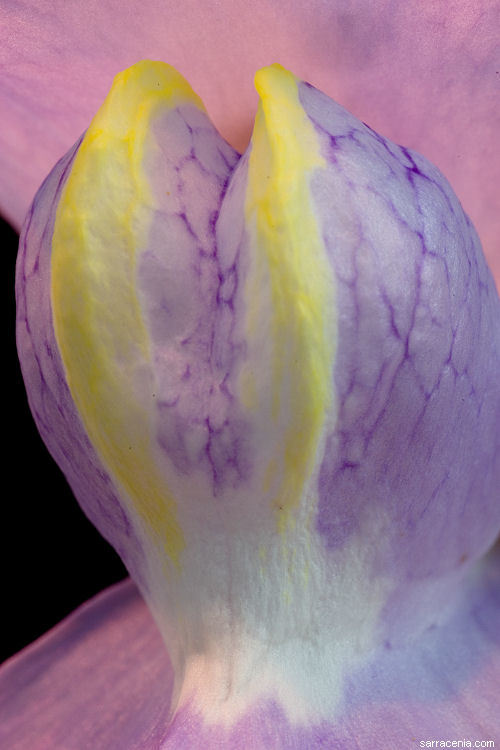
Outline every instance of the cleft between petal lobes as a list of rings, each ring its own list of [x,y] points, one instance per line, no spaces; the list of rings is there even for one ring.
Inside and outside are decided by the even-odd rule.
[[[247,326],[250,363],[258,362],[266,351],[265,366],[259,370],[255,367],[243,372],[243,397],[249,407],[256,399],[254,394],[259,393],[263,419],[269,419],[277,433],[265,475],[264,490],[271,489],[280,531],[285,531],[311,477],[326,424],[332,422],[334,410],[332,382],[336,348],[337,330],[334,277],[312,201],[310,183],[313,173],[326,168],[318,136],[299,100],[298,81],[295,76],[277,64],[258,71],[254,80],[260,101],[251,142],[245,212],[252,251],[252,266],[246,286],[248,303]],[[262,330],[269,331],[269,342],[262,341]],[[257,302],[267,293],[267,306]]]

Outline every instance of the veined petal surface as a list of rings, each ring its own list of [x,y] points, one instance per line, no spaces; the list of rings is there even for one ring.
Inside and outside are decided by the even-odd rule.
[[[481,688],[480,730],[486,735],[495,727],[494,674],[497,666],[495,559],[483,560],[500,527],[500,303],[475,230],[443,175],[421,156],[382,137],[323,94],[276,64],[256,74],[260,102],[251,144],[241,158],[216,132],[197,97],[172,67],[144,60],[116,77],[112,90],[81,140],[57,166],[37,196],[23,231],[18,269],[18,341],[31,406],[44,439],[69,480],[82,507],[120,553],[152,611],[167,647],[171,668],[162,716],[164,747],[188,746],[195,735],[205,747],[348,747],[374,741],[373,725],[384,738],[385,709],[428,718],[426,731],[436,731],[440,719],[464,730],[455,705],[470,704],[472,674],[490,675]],[[444,654],[454,686],[435,681],[445,709],[430,713],[425,697]],[[423,674],[417,690],[407,682],[407,665]],[[373,707],[373,694],[381,697],[382,713]],[[465,647],[471,659],[459,670]]]

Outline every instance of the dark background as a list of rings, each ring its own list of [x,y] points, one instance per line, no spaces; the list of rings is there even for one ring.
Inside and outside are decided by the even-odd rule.
[[[7,267],[4,276],[4,298],[7,302],[7,321],[3,331],[7,351],[3,358],[8,373],[1,391],[3,399],[2,422],[5,443],[4,470],[1,511],[0,569],[1,573],[0,662],[23,648],[56,624],[78,606],[103,589],[127,575],[125,568],[114,551],[84,516],[61,472],[50,456],[39,435],[29,409],[15,346],[15,307],[14,284],[18,234],[0,217],[0,243]]]

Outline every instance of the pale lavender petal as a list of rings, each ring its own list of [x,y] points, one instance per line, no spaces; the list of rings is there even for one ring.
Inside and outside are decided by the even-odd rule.
[[[421,156],[378,135],[323,94],[276,65],[259,72],[256,80],[261,100],[251,145],[242,158],[220,138],[185,81],[170,67],[145,61],[120,75],[87,135],[58,165],[38,194],[23,231],[18,269],[19,348],[32,408],[45,441],[65,472],[83,508],[121,554],[153,612],[168,649],[173,675],[158,726],[165,747],[336,747],[384,747],[418,731],[415,716],[428,733],[447,723],[456,731],[493,732],[495,672],[498,666],[496,560],[480,561],[499,533],[500,513],[496,492],[500,482],[500,303],[475,231],[443,175]],[[476,706],[478,721],[456,707]]]
[[[128,580],[104,592],[83,606],[46,635],[3,665],[0,678],[0,746],[10,750],[74,748],[153,748],[163,735],[168,721],[169,697],[172,687],[173,673],[159,634],[148,610],[133,584]]]
[[[301,86],[301,102],[318,131],[331,169],[314,177],[311,187],[322,222],[325,242],[335,270],[340,317],[339,340],[335,378],[339,404],[338,422],[329,436],[320,474],[320,499],[317,527],[329,549],[341,548],[370,518],[384,517],[387,530],[383,545],[379,542],[380,529],[373,526],[374,565],[380,574],[398,575],[400,584],[387,606],[387,628],[396,632],[418,627],[418,611],[430,609],[431,587],[443,610],[454,589],[452,582],[461,576],[461,569],[486,551],[496,539],[500,522],[500,302],[476,233],[451,188],[439,171],[420,155],[381,137],[311,86]]]
[[[374,653],[367,665],[347,679],[344,703],[336,719],[306,726],[291,725],[280,707],[271,700],[250,708],[234,728],[204,725],[202,718],[187,705],[168,726],[168,711],[172,672],[158,633],[147,608],[130,582],[123,583],[92,600],[51,632],[4,665],[0,673],[0,743],[11,750],[105,750],[184,750],[188,748],[210,748],[214,750],[320,750],[383,750],[418,746],[419,740],[499,740],[496,703],[500,688],[500,554],[495,553],[481,570],[480,582],[471,579],[471,589],[447,625],[430,629],[417,643],[402,649],[386,647]]]
[[[63,471],[76,496],[85,496],[87,500],[84,510],[106,539],[112,543],[137,580],[140,576],[140,568],[137,564],[141,551],[124,510],[118,500],[111,480],[95,453],[84,431],[67,386],[53,329],[50,296],[50,244],[59,197],[81,140],[61,159],[40,188],[28,213],[20,240],[17,268],[16,298],[17,308],[17,346],[22,353],[23,378],[31,384],[28,391],[29,404],[41,435],[51,454]]]

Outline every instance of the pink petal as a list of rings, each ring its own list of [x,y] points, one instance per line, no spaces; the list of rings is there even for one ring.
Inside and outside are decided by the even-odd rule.
[[[220,132],[241,150],[247,142],[257,100],[251,83],[255,69],[276,60],[319,87],[385,136],[418,150],[439,166],[452,184],[478,230],[493,273],[500,277],[498,186],[500,179],[500,156],[496,145],[500,119],[497,103],[499,72],[495,63],[496,29],[499,23],[500,2],[440,1],[424,5],[417,0],[396,4],[383,0],[333,4],[326,0],[275,4],[270,0],[213,4],[210,8],[195,2],[171,3],[148,0],[139,7],[133,2],[73,3],[58,1],[31,4],[2,4],[0,20],[6,30],[0,51],[3,70],[0,86],[3,120],[0,136],[0,204],[6,216],[19,227],[33,193],[54,162],[71,146],[93,115],[116,73],[142,57],[163,59],[180,69],[203,99]]]
[[[0,679],[0,746],[14,750],[18,748],[96,748],[121,747],[113,743],[121,736],[127,737],[128,747],[136,747],[135,736],[145,738],[156,725],[163,727],[167,720],[172,673],[167,654],[147,608],[131,581],[127,580],[109,589],[84,605],[58,626],[3,666]]]

